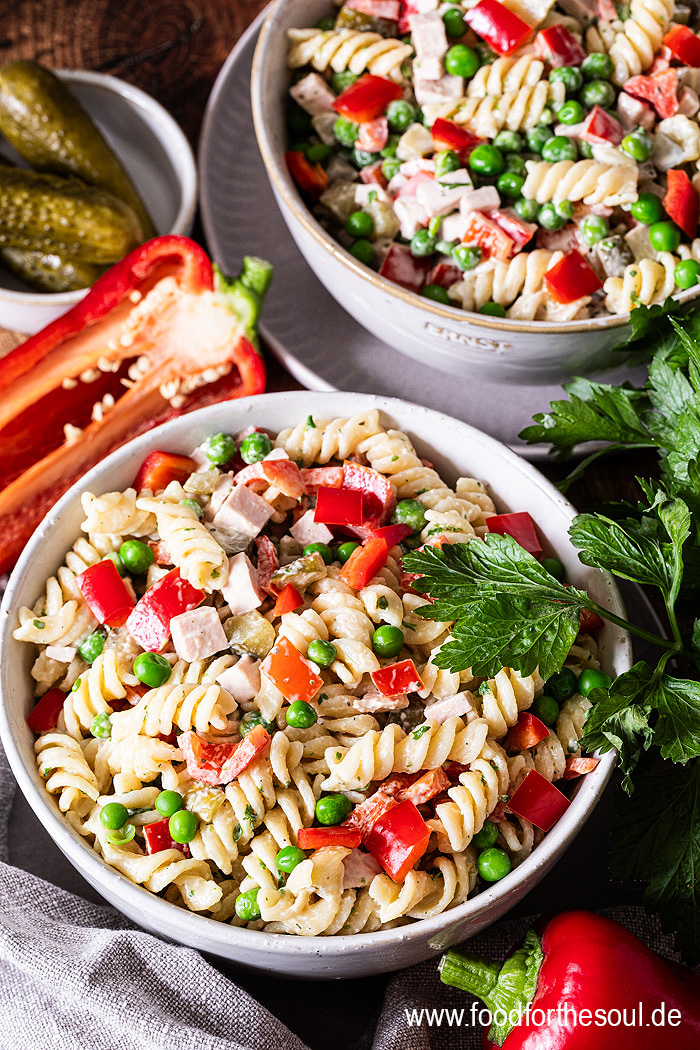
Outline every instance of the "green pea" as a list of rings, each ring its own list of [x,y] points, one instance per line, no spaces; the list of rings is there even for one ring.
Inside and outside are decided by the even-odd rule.
[[[403,633],[399,628],[386,624],[377,628],[374,632],[372,638],[372,645],[374,650],[379,656],[386,657],[393,657],[399,654],[404,644],[404,638]]]
[[[155,809],[163,818],[168,818],[183,808],[184,804],[183,796],[179,792],[172,790],[161,791],[155,801]]]
[[[567,200],[556,203],[554,206],[557,213],[567,221],[572,220],[574,213],[574,204],[570,201]]]
[[[468,164],[472,171],[487,178],[497,178],[505,169],[505,162],[503,154],[500,149],[487,143],[482,143],[474,148],[469,157]]]
[[[540,124],[526,131],[526,143],[529,151],[535,153],[541,153],[544,146],[550,139],[554,137],[550,128]]]
[[[410,243],[410,250],[413,255],[417,257],[423,257],[431,255],[435,250],[436,238],[430,234],[427,229],[420,229],[412,237]]]
[[[573,670],[569,668],[563,668],[561,671],[557,672],[550,677],[545,684],[546,691],[550,695],[560,704],[574,696],[578,690],[578,680]]]
[[[114,564],[120,576],[124,577],[127,571],[118,552],[114,551],[106,555],[106,560],[111,560]]]
[[[350,149],[354,148],[354,144],[358,137],[359,133],[359,125],[354,122],[340,116],[334,123],[333,129],[336,140],[343,146]]]
[[[291,136],[294,138],[303,136],[311,133],[312,129],[311,116],[299,106],[295,104],[290,104],[286,116],[286,124]]]
[[[306,156],[310,163],[316,164],[317,163],[324,164],[330,159],[333,154],[333,148],[321,142],[308,145],[305,151]]]
[[[113,830],[118,830],[127,822],[129,815],[127,808],[122,803],[112,802],[103,806],[100,811],[100,822],[106,829]]]
[[[443,150],[436,153],[435,158],[435,173],[438,178],[458,169],[461,167],[461,162],[457,152],[450,150]]]
[[[503,153],[520,153],[523,148],[523,141],[521,136],[516,131],[508,130],[502,130],[496,136],[493,141],[493,145],[500,149]]]
[[[91,724],[90,731],[93,737],[100,738],[109,738],[111,734],[111,717],[105,712],[101,712],[95,716]]]
[[[320,30],[325,32],[332,31],[335,27],[335,20],[331,16],[322,18],[316,23],[316,27]]]
[[[663,205],[660,199],[655,194],[647,192],[640,194],[638,198],[631,206],[630,211],[633,217],[639,222],[649,226],[658,223],[662,220],[664,213]]]
[[[362,263],[369,266],[374,260],[374,248],[369,240],[365,239],[357,239],[352,244],[348,250],[355,258]]]
[[[507,153],[505,156],[506,171],[523,177],[527,177],[527,170],[525,161],[521,155],[516,153]]]
[[[71,688],[71,692],[77,692],[81,685],[81,677],[78,677],[73,684]]]
[[[608,80],[612,75],[614,68],[614,63],[608,54],[596,52],[587,55],[584,59],[580,67],[581,72],[585,80]]]
[[[282,848],[277,854],[276,859],[278,869],[286,873],[290,873],[301,863],[306,859],[306,853],[298,847],[292,846]]]
[[[322,824],[326,826],[333,826],[341,824],[349,815],[352,809],[352,805],[345,795],[334,793],[332,794],[322,795],[316,802],[315,812],[317,820]]]
[[[419,532],[425,527],[426,521],[425,507],[417,500],[411,499],[406,499],[398,502],[393,510],[391,521],[395,523],[405,524],[410,526],[414,533]]]
[[[456,7],[451,7],[446,10],[442,16],[447,35],[452,38],[458,38],[463,36],[467,30],[466,24],[460,9]]]
[[[347,70],[338,72],[334,72],[331,77],[331,85],[334,91],[339,94],[358,80],[358,75],[354,74]]]
[[[345,564],[355,549],[359,548],[359,543],[355,541],[347,541],[339,546],[337,550],[337,557],[341,564]]]
[[[554,724],[559,714],[559,705],[554,697],[546,694],[543,694],[535,699],[531,707],[532,713],[549,727]]]
[[[262,725],[268,733],[272,732],[274,727],[273,723],[263,718],[261,712],[257,710],[252,710],[245,713],[241,719],[239,725],[239,732],[242,738],[254,728],[259,725]]]
[[[302,700],[298,700],[289,705],[286,711],[286,717],[287,725],[292,728],[303,729],[311,728],[318,721],[318,716],[312,705]]]
[[[559,581],[563,581],[565,577],[565,570],[563,564],[557,559],[549,557],[542,559],[541,566]]]
[[[574,141],[563,135],[551,137],[543,146],[542,149],[542,156],[543,160],[553,163],[564,161],[575,161],[578,157],[578,150]]]
[[[329,545],[321,542],[315,542],[309,544],[304,547],[303,552],[304,555],[310,555],[316,553],[320,554],[325,564],[331,564],[334,559],[334,555]]]
[[[652,140],[648,135],[637,132],[625,136],[620,143],[620,149],[638,163],[643,163],[647,161],[651,155],[652,149]]]
[[[491,847],[480,853],[477,859],[477,867],[480,875],[486,882],[494,882],[499,881],[509,874],[511,870],[511,861],[506,852],[500,849]]]
[[[681,233],[677,226],[669,220],[655,223],[649,227],[649,239],[652,247],[657,251],[675,252],[680,244],[681,238]]]
[[[400,140],[400,135],[396,134],[390,134],[387,140],[387,144],[380,152],[380,156],[383,158],[395,158],[398,144]]]
[[[183,844],[191,841],[195,838],[198,828],[198,818],[194,813],[184,809],[180,809],[172,814],[169,819],[168,827],[171,838],[176,842]]]
[[[386,117],[391,131],[399,133],[405,132],[416,120],[416,108],[408,102],[403,100],[396,100],[389,103],[386,110]]]
[[[465,78],[472,78],[479,68],[481,63],[478,55],[475,50],[463,44],[457,44],[449,48],[445,56],[444,61],[445,69],[448,74]]]
[[[599,688],[604,689],[609,689],[612,684],[612,677],[598,670],[592,669],[585,669],[578,678],[578,691],[582,696],[587,697],[594,690]]]
[[[443,239],[438,239],[436,242],[436,252],[449,256],[451,256],[454,249],[459,242],[455,241],[450,241]]]
[[[490,301],[483,304],[477,311],[482,314],[499,317],[506,317],[506,310],[503,305],[492,301]]]
[[[375,163],[380,159],[380,155],[377,153],[364,150],[355,147],[352,151],[352,160],[356,167],[361,169]]]
[[[212,464],[217,465],[225,464],[235,455],[236,449],[235,441],[229,434],[219,433],[209,437],[204,443],[203,447],[206,457]]]
[[[151,652],[140,653],[134,660],[133,672],[142,683],[152,688],[158,688],[163,685],[169,680],[172,669],[167,659],[159,654]]]
[[[141,575],[146,573],[155,560],[154,552],[148,545],[138,540],[127,540],[120,546],[119,553],[122,561],[130,573]]]
[[[495,845],[497,841],[499,832],[496,824],[486,819],[481,829],[473,838],[471,844],[479,851],[487,849]]]
[[[203,515],[203,508],[197,500],[193,498],[186,498],[179,501],[179,505],[187,507],[193,510],[199,519],[201,519]]]
[[[535,222],[538,216],[540,206],[536,200],[532,200],[520,198],[514,202],[514,208],[519,217],[528,222]]]
[[[335,645],[331,642],[319,639],[315,639],[309,643],[307,651],[308,658],[317,664],[320,668],[327,668],[337,659],[337,651]]]
[[[108,841],[113,845],[118,846],[124,845],[134,839],[135,835],[135,827],[132,823],[127,823],[117,830],[110,831],[107,836]]]
[[[388,182],[398,174],[401,166],[401,161],[396,158],[387,158],[382,164],[381,169],[382,173]]]
[[[103,651],[107,633],[105,629],[99,628],[80,643],[78,647],[78,652],[81,657],[86,663],[91,664]]]
[[[522,175],[514,174],[516,173],[505,171],[498,179],[496,185],[498,192],[503,196],[514,198],[520,198],[525,179]]]
[[[258,901],[259,888],[256,887],[238,895],[235,902],[235,911],[239,919],[246,922],[256,921],[261,918],[261,914]]]
[[[437,284],[427,284],[422,290],[420,294],[424,297],[444,305],[454,305],[449,296],[447,289]]]
[[[483,253],[481,249],[477,246],[459,244],[452,250],[452,258],[459,269],[464,271],[473,269],[481,262]]]
[[[575,125],[582,122],[585,117],[585,111],[581,103],[576,100],[570,100],[561,106],[557,113],[558,122],[568,125]]]
[[[583,239],[590,248],[595,244],[609,235],[609,225],[605,217],[592,214],[586,216],[581,224],[580,231]]]
[[[676,284],[679,288],[686,289],[693,287],[700,282],[700,264],[696,261],[691,259],[681,261],[675,266],[674,273],[674,279]]]
[[[607,108],[612,105],[615,99],[615,89],[608,81],[602,80],[592,80],[584,85],[580,92],[580,100],[586,108],[591,108],[598,104],[603,108]]]
[[[557,230],[562,228],[566,223],[566,218],[558,212],[553,203],[547,202],[540,207],[538,214],[538,222],[544,229],[551,230]]]
[[[245,463],[249,464],[253,464],[262,460],[272,451],[272,442],[268,435],[257,431],[253,431],[245,437],[241,443],[240,450],[240,454]]]
[[[565,86],[567,95],[573,95],[581,89],[583,84],[583,77],[579,69],[575,67],[562,66],[552,70],[549,75],[549,80],[553,83],[559,81],[563,82]]]

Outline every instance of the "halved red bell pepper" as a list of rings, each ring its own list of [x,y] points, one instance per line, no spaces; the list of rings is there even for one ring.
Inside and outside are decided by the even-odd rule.
[[[291,174],[298,187],[316,199],[328,188],[329,182],[328,176],[321,164],[310,162],[301,150],[285,152],[285,160]]]
[[[525,43],[532,34],[533,28],[497,0],[481,0],[476,6],[464,13],[465,20],[474,32],[489,44],[492,49],[502,56],[509,55]]]
[[[27,717],[27,723],[31,730],[37,734],[47,732],[56,727],[59,716],[62,712],[66,694],[57,688],[52,688],[40,698],[36,705]]]
[[[363,495],[361,491],[342,488],[319,487],[317,491],[317,500],[314,512],[314,522],[330,525],[343,525],[360,526],[363,521]]]
[[[585,258],[577,250],[572,250],[546,272],[544,276],[544,283],[551,296],[559,303],[568,303],[584,296],[590,295],[602,287],[602,282]]]
[[[430,129],[434,145],[436,150],[451,150],[457,153],[462,161],[466,162],[473,149],[485,140],[477,136],[462,126],[446,118],[438,117],[433,123]]]
[[[267,262],[245,259],[242,276],[234,282],[222,276],[198,244],[184,237],[164,236],[140,246],[102,276],[79,304],[0,360],[0,553],[0,572],[9,568],[44,514],[75,480],[112,450],[134,436],[171,417],[212,402],[263,392],[266,372],[257,348],[257,317],[272,272]],[[108,395],[115,401],[112,407],[92,408]],[[204,375],[217,374],[217,382],[196,385]],[[67,441],[64,425],[74,427]]]
[[[469,220],[462,239],[465,244],[479,246],[486,258],[493,257],[501,261],[507,261],[513,254],[515,247],[515,241],[502,229],[500,225],[479,211],[474,211],[469,214]]]
[[[512,512],[489,517],[486,522],[488,532],[512,537],[517,543],[534,556],[538,558],[542,551],[534,522],[528,512]]]
[[[371,121],[383,114],[390,102],[400,99],[403,93],[400,85],[385,78],[367,73],[361,76],[335,99],[333,107],[340,115],[351,121],[361,124]]]
[[[579,138],[592,143],[601,143],[608,142],[618,146],[625,134],[622,124],[613,116],[600,106],[596,105],[590,111],[579,129]]]
[[[507,806],[513,813],[529,821],[536,827],[543,831],[549,831],[569,807],[570,801],[560,791],[535,769],[531,769],[509,800]]]
[[[535,39],[535,50],[538,56],[548,63],[551,68],[558,68],[564,66],[580,66],[587,54],[581,45],[565,26],[558,24],[539,31]]]
[[[512,751],[520,751],[534,747],[549,736],[550,731],[547,725],[529,711],[522,711],[519,716],[517,723],[509,730],[506,740],[506,749]]]
[[[133,639],[146,651],[158,651],[163,648],[170,636],[170,622],[174,617],[197,607],[205,599],[205,591],[194,587],[180,576],[179,568],[175,568],[146,591],[129,615],[126,621],[126,629]]]
[[[583,607],[580,613],[580,633],[590,634],[601,628],[604,623],[603,619],[594,611]]]
[[[292,644],[287,637],[278,640],[261,665],[260,670],[276,687],[290,704],[299,701],[310,701],[323,684],[323,680],[311,664]]]
[[[629,79],[623,86],[624,91],[633,96],[648,102],[654,107],[660,118],[668,118],[677,113],[679,108],[678,91],[679,79],[677,70],[670,68],[651,76],[645,75],[636,75]]]
[[[393,807],[376,819],[366,838],[365,844],[370,852],[394,882],[401,883],[427,850],[431,830],[422,817],[413,802],[407,800]]]
[[[569,756],[566,760],[566,767],[564,775],[564,780],[570,780],[589,773],[593,771],[599,763],[599,759],[591,756]]]
[[[76,584],[92,613],[100,623],[110,627],[122,627],[135,606],[134,599],[127,589],[113,561],[108,558],[89,567],[76,577]]]
[[[388,556],[388,550],[386,542],[380,537],[372,537],[354,550],[340,572],[340,578],[356,590],[362,590],[369,582],[386,564]]]
[[[304,600],[292,583],[288,583],[280,591],[273,609],[273,618],[280,617],[285,614],[293,611],[304,604]]]
[[[376,470],[351,461],[345,461],[343,467],[343,490],[355,490],[363,495],[362,524],[374,529],[383,525],[388,521],[396,504],[396,495],[389,479]]]
[[[683,65],[693,67],[700,67],[700,39],[687,25],[674,25],[664,37],[664,44],[670,49],[673,54]]]
[[[681,169],[671,169],[666,171],[667,181],[667,190],[663,200],[664,207],[669,217],[691,240],[696,236],[700,209],[700,200],[697,192],[685,170]]]
[[[361,843],[361,834],[359,829],[342,826],[322,827],[300,828],[296,835],[299,848],[304,849],[317,849],[328,846],[342,846],[350,848],[357,848]]]
[[[418,691],[424,688],[424,684],[411,659],[406,659],[371,672],[371,677],[377,688],[383,696],[391,697],[410,692]]]
[[[157,853],[164,850],[176,849],[183,853],[185,856],[189,856],[189,847],[183,843],[179,843],[172,839],[169,829],[169,817],[144,826],[143,830],[146,847],[146,852],[150,855]]]
[[[264,726],[258,724],[238,743],[212,743],[205,740],[192,730],[182,733],[178,738],[178,743],[185,757],[188,772],[192,779],[202,783],[213,785],[229,783],[249,766],[252,761],[265,750],[271,738]]]
[[[190,457],[156,450],[147,455],[138,471],[133,483],[134,489],[138,492],[147,489],[155,494],[164,490],[171,481],[183,482],[189,475],[197,469],[196,463]]]

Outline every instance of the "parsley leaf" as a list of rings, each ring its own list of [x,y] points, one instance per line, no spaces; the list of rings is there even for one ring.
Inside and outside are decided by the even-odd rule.
[[[651,710],[646,694],[654,673],[646,662],[640,661],[614,681],[608,690],[596,689],[590,695],[593,705],[584,724],[581,743],[586,750],[599,750],[604,753],[615,748],[619,751],[624,790],[631,793],[632,787],[630,776],[636,766],[643,751],[651,746],[653,734],[649,721]]]

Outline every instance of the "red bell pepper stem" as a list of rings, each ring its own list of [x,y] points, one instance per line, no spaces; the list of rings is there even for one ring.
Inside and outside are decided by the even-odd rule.
[[[59,688],[52,688],[42,696],[33,709],[27,717],[27,723],[30,729],[37,734],[47,732],[55,728],[65,700],[65,695]]]
[[[100,623],[110,627],[122,627],[133,610],[135,603],[113,561],[108,558],[89,567],[76,577],[76,584],[92,613]]]

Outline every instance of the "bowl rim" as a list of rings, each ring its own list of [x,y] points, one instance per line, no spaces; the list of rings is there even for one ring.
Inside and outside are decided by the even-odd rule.
[[[263,21],[254,53],[250,83],[253,120],[257,141],[269,179],[275,192],[284,202],[303,229],[329,256],[338,260],[343,266],[372,287],[412,307],[426,311],[442,321],[459,322],[508,334],[516,332],[536,334],[595,332],[624,327],[630,323],[630,313],[601,315],[585,319],[562,322],[550,321],[524,321],[516,319],[492,317],[457,307],[449,307],[421,296],[385,278],[355,258],[318,223],[303,201],[284,163],[277,154],[266,118],[263,97],[265,79],[263,74],[268,50],[287,0],[272,0]],[[700,296],[700,286],[679,292],[672,298],[683,304]]]
[[[85,84],[123,98],[134,108],[146,115],[151,134],[159,141],[170,158],[177,181],[179,201],[178,209],[169,234],[178,234],[189,226],[193,219],[197,205],[198,179],[196,163],[193,150],[183,131],[175,119],[162,104],[144,90],[118,77],[96,71],[52,68],[56,76],[71,83]],[[44,306],[55,309],[61,306],[72,306],[86,295],[90,288],[83,288],[65,292],[20,291],[0,286],[0,299],[28,308]]]
[[[152,928],[208,944],[205,950],[226,955],[233,948],[275,952],[288,957],[308,954],[330,958],[427,939],[464,920],[478,920],[542,868],[548,869],[568,848],[599,801],[616,763],[616,752],[602,754],[597,769],[583,779],[567,811],[528,858],[501,881],[488,886],[463,903],[438,915],[389,930],[343,936],[319,937],[273,934],[241,928],[181,908],[143,888],[109,866],[63,817],[54,801],[28,771],[13,734],[5,703],[5,649],[12,644],[16,595],[31,568],[35,549],[41,546],[66,508],[95,482],[101,492],[111,469],[155,446],[173,430],[220,412],[223,404],[253,416],[259,402],[279,403],[282,408],[298,406],[299,419],[310,411],[328,414],[328,403],[355,401],[358,413],[374,407],[396,419],[396,408],[401,415],[418,413],[442,427],[453,427],[478,450],[479,446],[517,469],[545,501],[557,507],[564,517],[572,518],[576,512],[572,505],[535,467],[500,442],[469,425],[437,411],[400,399],[352,392],[313,392],[302,390],[258,395],[239,401],[211,405],[171,420],[133,439],[93,467],[48,512],[23,551],[10,578],[0,609],[0,735],[15,779],[39,821],[69,860],[108,899],[111,887],[117,902],[126,900],[135,912],[149,911]],[[624,615],[624,606],[617,585],[608,573],[593,569],[605,584],[612,610]],[[632,665],[629,635],[617,632],[611,655]]]

